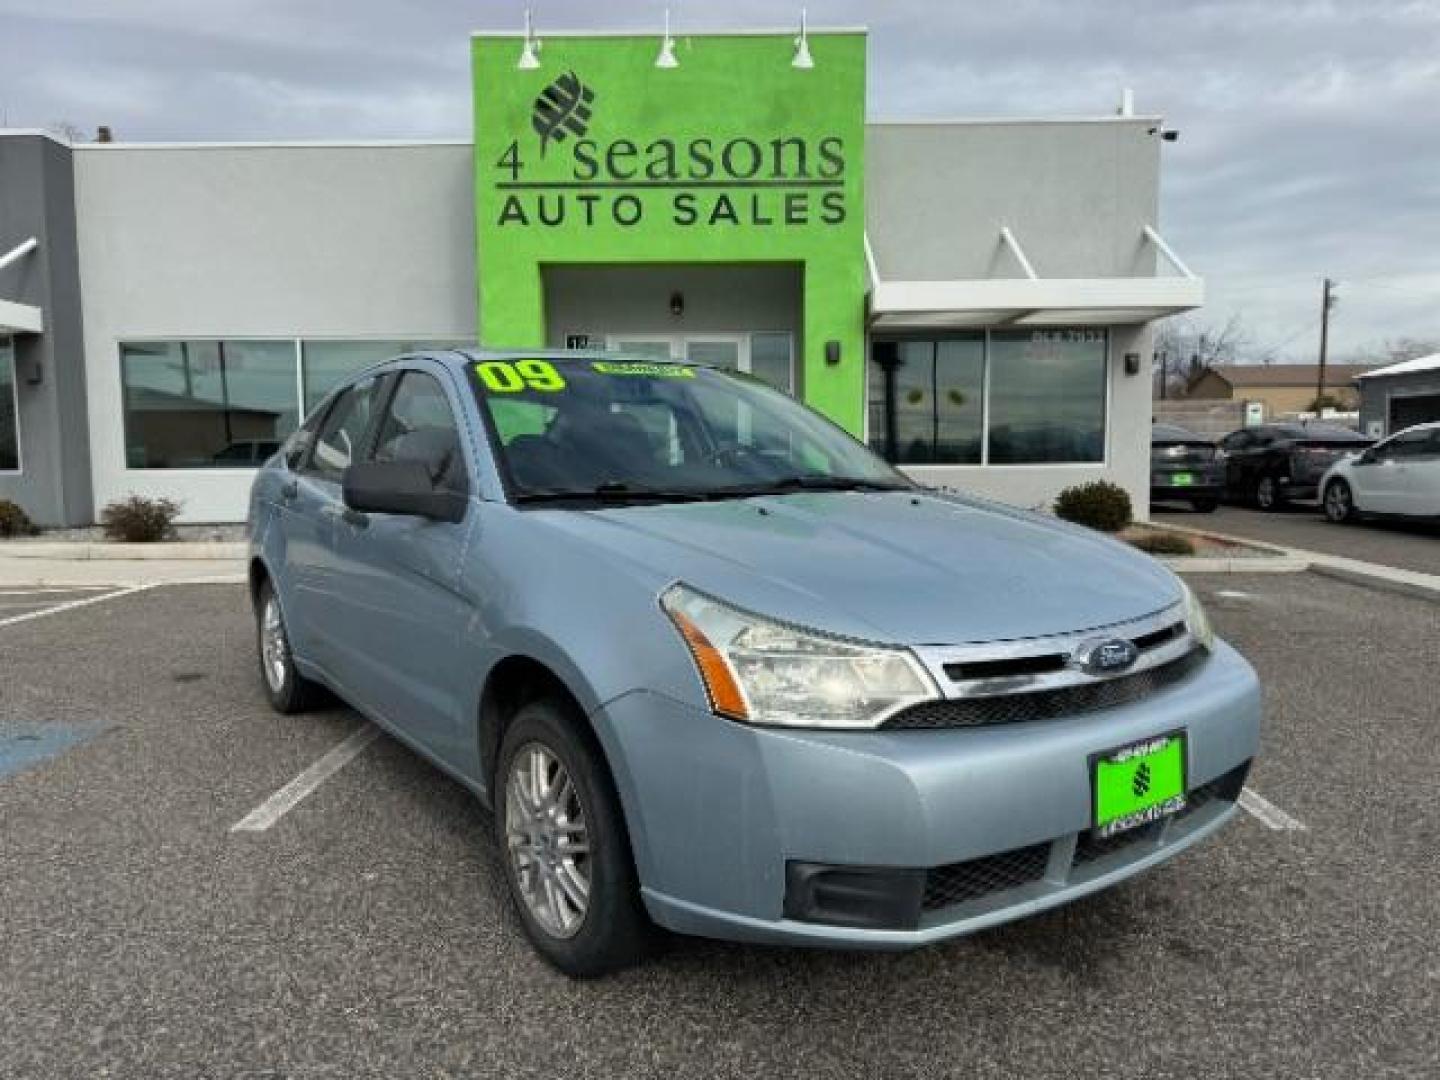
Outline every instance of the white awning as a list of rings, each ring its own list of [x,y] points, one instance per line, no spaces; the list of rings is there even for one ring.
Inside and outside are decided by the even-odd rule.
[[[933,329],[1006,325],[1027,326],[1138,324],[1203,306],[1205,282],[1191,273],[1159,235],[1147,226],[1143,234],[1179,273],[1174,276],[1087,278],[1041,278],[1008,228],[1001,228],[1000,239],[1026,277],[931,281],[889,281],[882,278],[866,243],[871,279],[870,326],[885,329]]]
[[[14,333],[40,333],[43,326],[43,318],[41,310],[37,307],[0,299],[0,334],[7,335]],[[32,253],[38,246],[37,238],[31,237],[0,256],[0,271]]]
[[[40,333],[43,328],[43,314],[38,307],[0,300],[0,335],[8,335],[18,333]]]

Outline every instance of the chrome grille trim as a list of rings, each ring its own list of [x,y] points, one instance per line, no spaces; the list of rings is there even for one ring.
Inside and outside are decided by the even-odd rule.
[[[1185,657],[1200,647],[1187,627],[1153,647],[1141,649],[1136,662],[1122,670],[1096,676],[1067,661],[1061,668],[1009,676],[955,679],[946,668],[1009,661],[1031,660],[1051,656],[1073,657],[1081,646],[1098,638],[1120,638],[1133,643],[1183,622],[1183,603],[1178,603],[1140,618],[1059,635],[1003,641],[946,646],[917,646],[912,649],[946,699],[969,699],[1016,695],[1083,687],[1139,674]]]

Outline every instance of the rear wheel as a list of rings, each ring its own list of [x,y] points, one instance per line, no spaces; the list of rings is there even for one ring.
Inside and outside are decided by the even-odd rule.
[[[314,705],[321,695],[320,687],[299,674],[295,664],[281,606],[271,583],[267,580],[261,584],[256,602],[257,640],[262,681],[272,708],[283,715],[301,712]]]
[[[598,749],[577,728],[585,721],[559,701],[543,700],[523,705],[505,732],[498,760],[495,823],[510,894],[530,942],[547,961],[572,978],[594,977],[635,963],[648,952],[653,930],[642,904],[627,833],[617,794]]]
[[[1263,476],[1256,482],[1254,490],[1254,502],[1259,509],[1272,512],[1284,509],[1286,501],[1283,491],[1277,479],[1273,476]]]
[[[1348,482],[1342,479],[1335,479],[1327,485],[1323,500],[1324,512],[1328,521],[1338,524],[1353,522],[1356,517],[1352,490]]]

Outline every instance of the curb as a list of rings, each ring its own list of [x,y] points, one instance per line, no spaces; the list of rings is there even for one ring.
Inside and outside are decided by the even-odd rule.
[[[22,542],[0,544],[0,558],[43,559],[58,561],[95,561],[106,560],[151,561],[170,560],[174,561],[243,560],[247,553],[247,543],[212,541],[140,543],[111,542],[107,543]]]
[[[1288,573],[1302,572],[1313,568],[1312,563],[1306,558],[1283,556],[1226,558],[1180,556],[1160,558],[1161,562],[1169,568],[1180,573]]]
[[[1434,602],[1440,600],[1440,586],[1433,586],[1412,581],[1383,577],[1351,568],[1322,564],[1316,564],[1311,567],[1312,572],[1320,576],[1381,592]]]

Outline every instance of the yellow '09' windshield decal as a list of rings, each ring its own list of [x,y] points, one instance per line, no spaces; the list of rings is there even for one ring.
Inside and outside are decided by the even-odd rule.
[[[596,372],[609,375],[640,376],[667,378],[694,378],[694,369],[672,364],[633,362],[596,361],[591,366]]]
[[[475,365],[476,374],[491,393],[515,393],[527,390],[546,392],[557,392],[565,389],[566,381],[553,364],[547,361],[535,359],[514,361],[486,361]]]

